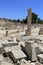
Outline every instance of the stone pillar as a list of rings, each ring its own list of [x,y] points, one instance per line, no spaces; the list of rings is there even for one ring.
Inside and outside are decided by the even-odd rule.
[[[8,31],[6,27],[6,32],[5,36],[8,36]]]
[[[6,36],[8,36],[8,31],[6,31]]]
[[[31,23],[32,13],[32,9],[30,9],[32,8],[28,9],[28,13],[27,24],[27,28],[26,33],[27,37],[29,35],[31,35]]]

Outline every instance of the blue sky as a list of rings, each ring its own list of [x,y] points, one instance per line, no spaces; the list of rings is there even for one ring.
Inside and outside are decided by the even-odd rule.
[[[43,0],[0,0],[0,17],[4,18],[15,19],[22,19],[26,17],[27,16],[27,12],[28,8],[32,8],[32,11],[39,15],[40,18],[43,19]]]

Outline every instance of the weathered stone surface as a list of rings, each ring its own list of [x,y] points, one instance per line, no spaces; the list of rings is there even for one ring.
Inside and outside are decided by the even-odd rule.
[[[11,52],[13,50],[20,50],[22,48],[18,45],[15,46],[7,47],[4,48],[4,49],[6,53]]]
[[[37,55],[38,58],[41,63],[43,63],[43,54],[41,54]]]
[[[27,26],[26,35],[31,35],[31,21],[32,13],[32,9],[30,9],[32,8],[28,9],[28,20],[27,18],[28,22],[27,20]]]
[[[15,61],[13,62],[17,62],[17,61],[22,59],[26,59],[27,57],[22,50],[12,50],[11,53],[10,57],[11,55],[11,58]]]
[[[31,61],[36,61],[37,60],[35,47],[34,45],[35,44],[29,41],[28,40],[25,44],[25,47],[22,46],[23,51],[27,54],[28,58],[30,58]]]
[[[38,44],[37,45],[37,41],[36,44],[35,42],[33,47],[35,47],[36,55],[40,54],[41,52],[41,51]]]
[[[17,45],[19,44],[9,40],[8,42],[6,39],[6,41],[2,43],[3,47],[8,47]]]

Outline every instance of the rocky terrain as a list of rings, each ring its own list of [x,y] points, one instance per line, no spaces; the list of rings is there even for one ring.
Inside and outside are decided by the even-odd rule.
[[[17,24],[13,22],[11,22],[4,18],[2,19],[0,19],[0,65],[43,65],[43,25],[41,24],[36,24],[38,25],[34,24],[31,24],[31,9],[29,9],[28,12],[29,12],[28,19],[28,24],[27,25],[25,24],[17,23]]]

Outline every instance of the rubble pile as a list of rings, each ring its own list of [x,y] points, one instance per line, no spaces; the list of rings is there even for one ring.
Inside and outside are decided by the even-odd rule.
[[[5,65],[9,65],[10,64],[10,65],[13,65],[16,64],[16,65],[19,64],[19,65],[38,65],[38,64],[40,65],[43,64],[43,43],[42,42],[43,40],[40,41],[39,39],[32,38],[29,35],[28,38],[25,38],[23,37],[21,38],[21,40],[19,40],[19,42],[16,41],[15,43],[14,40],[12,40],[12,38],[4,38],[4,39],[0,40],[0,65],[4,65],[5,64]],[[22,41],[22,38],[24,38]],[[29,39],[27,40],[27,39]],[[3,63],[5,63],[3,64]],[[25,36],[26,37],[26,36]],[[26,40],[25,39],[26,39]]]

